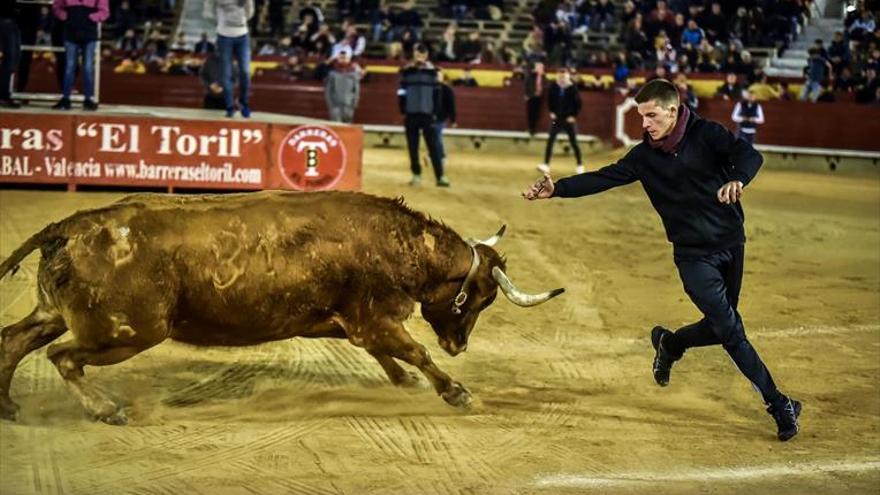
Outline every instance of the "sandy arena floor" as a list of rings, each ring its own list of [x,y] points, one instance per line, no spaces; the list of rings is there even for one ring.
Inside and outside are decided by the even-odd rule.
[[[699,316],[681,288],[660,223],[638,185],[579,200],[526,203],[518,194],[534,177],[534,157],[458,153],[452,157],[452,189],[410,188],[402,150],[367,150],[365,158],[365,192],[405,196],[410,205],[444,220],[465,236],[486,237],[505,222],[510,228],[499,249],[508,255],[508,274],[526,291],[566,286],[565,295],[535,309],[518,308],[501,298],[482,315],[465,354],[453,359],[443,352],[420,316],[410,320],[411,333],[430,349],[439,366],[471,389],[477,401],[470,412],[454,410],[428,389],[403,390],[392,387],[373,358],[345,342],[293,340],[244,349],[200,349],[169,341],[118,366],[87,369],[87,377],[129,403],[131,424],[121,428],[88,421],[41,349],[22,361],[11,394],[22,407],[20,423],[0,422],[0,494],[356,494],[376,493],[429,494],[716,493],[789,494],[880,493],[880,178],[764,170],[745,195],[749,239],[741,308],[749,335],[784,391],[804,401],[801,435],[787,445],[775,441],[775,425],[753,390],[720,348],[694,349],[674,370],[671,386],[662,390],[653,383],[648,330],[656,323],[677,327]],[[0,257],[5,257],[30,234],[76,210],[110,203],[122,194],[0,191]],[[34,307],[36,255],[29,257],[19,273],[0,282],[0,325],[16,322]],[[606,162],[610,155],[591,156],[589,169]],[[558,159],[555,167],[569,171],[569,160]]]

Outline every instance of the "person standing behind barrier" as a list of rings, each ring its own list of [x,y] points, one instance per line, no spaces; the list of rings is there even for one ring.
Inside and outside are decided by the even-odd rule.
[[[21,34],[15,18],[16,10],[16,0],[4,0],[0,10],[0,107],[13,108],[19,108],[20,104],[12,100],[10,91],[11,79],[19,60],[21,49]]]
[[[223,72],[223,86],[227,117],[233,117],[235,112],[232,75],[233,65],[232,61],[234,56],[238,63],[239,89],[239,106],[241,114],[244,118],[250,117],[251,112],[248,102],[248,95],[250,83],[250,69],[251,51],[248,21],[253,15],[255,10],[254,0],[205,0],[203,6],[203,14],[205,18],[217,18],[217,49],[220,56]]]
[[[419,138],[420,134],[424,137],[435,174],[437,187],[450,187],[450,182],[444,173],[442,161],[439,155],[435,131],[432,126],[434,122],[438,95],[437,70],[428,60],[428,48],[423,44],[419,43],[414,46],[413,54],[414,60],[402,68],[400,74],[400,87],[398,91],[400,110],[404,117],[404,124],[412,175],[410,185],[417,186],[421,184],[421,167],[419,161]]]
[[[543,173],[548,173],[550,169],[550,162],[556,137],[560,130],[564,130],[567,134],[576,159],[576,173],[581,174],[584,170],[581,153],[577,141],[576,118],[581,109],[581,100],[577,87],[572,83],[570,73],[567,68],[561,67],[557,73],[557,80],[550,87],[548,91],[548,105],[550,113],[551,125],[545,151],[544,162],[536,167]]]
[[[762,107],[760,103],[756,101],[754,93],[745,89],[743,92],[744,99],[740,101],[736,104],[732,113],[732,119],[737,125],[737,137],[743,139],[752,145],[755,143],[757,126],[764,123],[764,115]]]
[[[55,109],[66,110],[71,108],[70,97],[76,74],[79,56],[83,57],[83,93],[85,98],[83,104],[84,110],[97,110],[98,105],[93,99],[95,82],[95,53],[98,40],[98,25],[108,19],[109,15],[108,0],[53,0],[52,9],[56,18],[64,23],[65,71],[61,100],[52,107]]]
[[[223,88],[222,84],[223,76],[222,65],[218,53],[209,53],[199,70],[199,75],[205,89],[205,94],[203,98],[203,109],[222,110],[226,108]]]
[[[452,127],[456,127],[456,106],[454,90],[449,85],[444,82],[444,75],[442,71],[437,70],[438,89],[437,102],[435,110],[435,120],[433,125],[436,135],[438,154],[445,169],[446,161],[445,147],[443,139],[443,133],[447,125]]]
[[[528,131],[531,137],[535,135],[540,114],[541,105],[547,83],[544,71],[544,64],[541,62],[535,62],[532,64],[527,64],[526,75],[524,84],[527,114],[527,119]]]
[[[341,48],[326,78],[325,85],[325,95],[330,120],[338,122],[352,123],[355,110],[358,104],[360,88],[359,86],[361,74],[359,66],[351,62],[352,49],[348,47]]]

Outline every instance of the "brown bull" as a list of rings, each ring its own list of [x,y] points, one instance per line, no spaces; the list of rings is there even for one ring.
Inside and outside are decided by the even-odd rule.
[[[374,356],[394,384],[410,385],[419,379],[395,362],[395,358],[418,368],[447,403],[464,408],[471,400],[469,391],[434,365],[425,347],[415,341],[402,325],[419,301],[423,317],[432,325],[442,347],[452,356],[464,351],[479,313],[494,301],[497,287],[513,302],[522,306],[537,305],[561,293],[562,289],[535,295],[522,294],[504,275],[505,262],[491,246],[504,230],[487,242],[466,241],[448,227],[406,207],[401,201],[354,193],[319,193],[305,194],[268,192],[251,194],[193,197],[136,195],[106,207],[77,213],[35,234],[0,264],[2,278],[38,247],[42,253],[38,274],[38,305],[28,317],[3,329],[0,347],[0,417],[16,420],[18,408],[8,395],[15,368],[23,357],[71,330],[74,339],[48,347],[48,355],[71,390],[91,416],[114,425],[127,422],[120,407],[84,379],[84,365],[115,365],[169,338],[196,345],[247,345],[299,336],[345,338]]]

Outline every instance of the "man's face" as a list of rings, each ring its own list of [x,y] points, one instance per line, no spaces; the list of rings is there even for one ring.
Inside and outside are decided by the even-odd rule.
[[[418,62],[423,62],[427,61],[428,55],[427,51],[418,51],[418,50],[414,52],[414,59]]]
[[[657,140],[662,139],[671,133],[677,117],[677,105],[667,105],[665,108],[655,100],[650,100],[646,102],[638,104],[638,112],[642,117],[642,124],[643,130],[649,134],[652,140]]]

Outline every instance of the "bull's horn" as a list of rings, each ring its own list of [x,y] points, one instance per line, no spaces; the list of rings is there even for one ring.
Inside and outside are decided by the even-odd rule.
[[[519,306],[528,307],[541,304],[563,293],[566,289],[560,288],[538,294],[528,294],[523,292],[516,287],[505,274],[502,269],[496,266],[492,270],[493,277],[499,285],[504,295],[513,303]]]
[[[498,232],[491,237],[485,240],[474,240],[473,242],[476,244],[481,244],[489,246],[493,246],[500,240],[504,233],[506,229],[506,225],[502,225]]]

